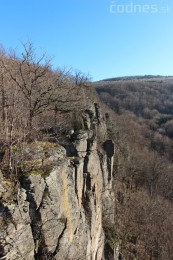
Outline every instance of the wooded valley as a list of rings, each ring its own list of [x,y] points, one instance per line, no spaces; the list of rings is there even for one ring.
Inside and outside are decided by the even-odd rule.
[[[108,223],[105,220],[108,239],[108,249],[117,240],[121,240],[122,259],[152,259],[173,259],[173,253],[173,169],[173,85],[173,77],[163,77],[143,76],[145,77],[118,78],[97,82],[95,85],[97,92],[106,106],[109,107],[107,117],[110,127],[110,134],[116,144],[116,158],[114,168],[114,189],[116,196],[116,228],[107,226]]]

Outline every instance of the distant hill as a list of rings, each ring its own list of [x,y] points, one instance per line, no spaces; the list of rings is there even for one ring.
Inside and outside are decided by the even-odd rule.
[[[129,76],[119,77],[109,78],[101,80],[102,81],[127,81],[132,80],[130,81],[139,80],[160,80],[160,79],[164,80],[173,79],[173,76],[169,76],[153,75],[147,75],[139,76],[141,75],[137,76],[139,75],[135,76]]]

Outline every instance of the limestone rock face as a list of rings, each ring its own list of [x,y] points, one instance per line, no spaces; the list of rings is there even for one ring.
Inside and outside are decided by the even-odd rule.
[[[104,211],[108,212],[113,204],[112,187],[112,173],[114,149],[114,145],[111,140],[106,140],[106,127],[104,121],[101,116],[98,106],[96,106],[86,111],[85,120],[86,128],[73,134],[72,141],[75,153],[69,157],[65,155],[63,148],[58,151],[58,155],[54,150],[54,164],[52,169],[49,174],[44,175],[32,173],[23,179],[18,189],[17,203],[11,205],[7,203],[3,203],[0,207],[0,222],[6,223],[0,226],[0,257],[5,257],[10,260],[17,259],[54,259],[61,260],[65,259],[92,260],[104,260],[104,243],[105,238],[102,223],[102,216]],[[102,133],[105,138],[101,145],[98,141],[98,133]],[[2,191],[4,187],[0,187]],[[113,214],[113,212],[108,213]]]
[[[19,259],[34,259],[34,250],[35,246],[32,234],[30,217],[29,214],[29,203],[26,199],[26,191],[22,188],[18,190],[17,198],[18,196],[18,205],[12,204],[6,204],[0,205],[0,223],[1,221],[0,228],[0,257],[7,256],[3,259],[8,259],[12,260]]]

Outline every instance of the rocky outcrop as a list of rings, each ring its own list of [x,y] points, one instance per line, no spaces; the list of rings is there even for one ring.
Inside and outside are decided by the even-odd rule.
[[[38,147],[36,156],[30,147],[28,152],[33,155],[35,163],[45,163],[45,167],[49,166],[49,172],[46,173],[33,171],[22,179],[17,191],[17,201],[12,203],[8,202],[4,202],[0,204],[0,253],[1,259],[54,259],[61,260],[66,259],[85,260],[99,260],[104,259],[104,250],[105,238],[103,228],[103,222],[102,218],[103,212],[113,216],[112,175],[114,148],[113,142],[107,138],[106,127],[104,120],[101,116],[98,105],[95,104],[94,108],[87,110],[83,116],[85,128],[75,132],[70,136],[72,147],[70,155],[65,153],[64,148],[58,145],[53,147],[53,152],[46,152],[46,158],[40,143],[34,145]],[[0,185],[1,197],[5,192],[5,185]]]

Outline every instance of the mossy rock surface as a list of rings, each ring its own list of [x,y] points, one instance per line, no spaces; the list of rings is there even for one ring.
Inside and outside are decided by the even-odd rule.
[[[40,175],[44,177],[48,176],[53,169],[54,168],[50,166],[46,166],[41,168],[35,169],[24,174],[24,177],[28,177],[34,175]]]
[[[24,153],[23,156],[28,156],[28,158],[34,159],[34,156],[36,160],[37,159],[40,157],[47,155],[48,156],[53,154],[54,153],[65,153],[65,149],[63,147],[56,143],[47,142],[45,141],[43,142],[39,141],[35,141],[37,142],[29,143],[23,143],[20,145],[14,145],[13,148],[13,152],[17,154],[18,153],[22,152]]]
[[[47,175],[50,170],[56,165],[58,161],[66,156],[66,152],[65,148],[56,143],[46,142],[45,140],[44,142],[38,141],[40,142],[27,143],[23,143],[22,146],[18,147],[14,147],[14,156],[16,160],[20,162],[19,165],[20,170],[23,174],[21,175]]]

